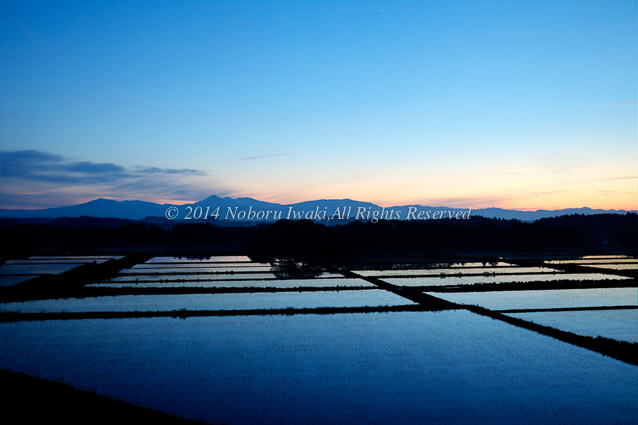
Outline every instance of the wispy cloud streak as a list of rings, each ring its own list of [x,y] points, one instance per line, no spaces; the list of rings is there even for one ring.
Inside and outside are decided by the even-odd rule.
[[[75,160],[56,154],[36,150],[0,151],[0,208],[37,208],[64,205],[75,202],[81,202],[99,197],[122,199],[169,200],[197,200],[210,195],[211,189],[220,194],[229,192],[213,183],[204,171],[185,168],[164,168],[149,166],[126,167],[118,164]]]
[[[274,154],[270,154],[255,156],[248,156],[238,159],[238,161],[248,161],[265,159],[269,158],[278,157],[290,156],[293,154],[285,153],[276,153]]]

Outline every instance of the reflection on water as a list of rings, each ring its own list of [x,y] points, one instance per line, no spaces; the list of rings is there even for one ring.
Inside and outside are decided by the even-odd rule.
[[[628,281],[632,278],[614,275],[594,273],[582,274],[560,273],[545,273],[543,274],[500,275],[482,276],[440,276],[383,278],[384,281],[399,286],[411,287],[430,286],[453,286],[483,284],[521,283],[536,282],[569,281],[592,281],[621,280]]]
[[[625,263],[638,264],[638,260],[632,258],[606,259],[602,259],[581,259],[559,260],[548,260],[544,262],[547,264],[579,264],[583,265],[592,264],[618,264]]]
[[[63,273],[86,264],[101,264],[112,259],[119,259],[123,257],[119,256],[76,256],[72,257],[58,256],[33,256],[26,259],[10,259],[0,266],[0,286],[11,286],[44,275],[53,275]]]
[[[592,307],[605,306],[629,306],[636,305],[637,288],[591,288],[586,289],[542,290],[532,290],[460,293],[428,293],[432,295],[453,302],[462,304],[475,305],[494,310],[527,309],[560,308]]]
[[[497,267],[502,268],[513,267],[517,267],[516,265],[502,261],[468,261],[466,262],[429,262],[407,263],[372,264],[357,265],[351,269],[354,271],[392,271],[415,270],[430,270],[453,269],[458,269],[463,270],[466,268],[492,268]]]
[[[482,268],[470,267],[452,267],[443,269],[402,269],[380,270],[356,270],[354,272],[362,276],[373,276],[382,277],[399,276],[403,277],[420,276],[439,276],[441,277],[454,275],[459,277],[467,275],[480,275],[484,276],[500,274],[524,274],[547,273],[563,273],[562,271],[547,267],[486,267]]]
[[[272,273],[253,273],[213,274],[209,273],[195,274],[174,274],[176,273],[164,274],[136,274],[120,275],[105,281],[106,282],[141,282],[148,281],[171,282],[207,281],[218,280],[242,280],[265,279],[274,279],[275,275]]]
[[[330,278],[325,279],[285,279],[241,280],[208,280],[181,282],[173,281],[173,282],[161,281],[116,282],[93,284],[87,285],[87,287],[118,288],[229,288],[273,288],[277,289],[288,288],[327,288],[372,287],[376,286],[362,279]]]
[[[269,266],[269,263],[247,262],[195,262],[197,263],[189,262],[175,262],[173,263],[143,263],[132,266],[131,269],[144,269],[151,271],[158,269],[186,270],[191,269],[197,270],[198,269],[222,269],[226,268],[231,269],[250,269],[256,267],[262,267]]]
[[[299,262],[291,259],[278,259],[271,262],[271,270],[278,279],[311,279],[316,278],[322,275],[324,271],[322,268],[303,262]]]
[[[638,270],[638,263],[634,263],[636,264],[588,264],[587,267],[598,268],[612,270]]]
[[[146,267],[139,268],[137,267],[125,269],[120,271],[120,275],[126,275],[145,274],[149,275],[153,274],[178,275],[201,274],[247,274],[259,272],[267,272],[271,271],[271,267],[267,265],[265,266],[254,265],[237,267],[233,265],[229,266],[203,267]]]
[[[465,311],[436,312],[382,313],[325,315],[228,317],[86,320],[0,323],[0,358],[4,367],[29,370],[43,377],[56,380],[122,400],[213,423],[298,425],[303,424],[470,424],[538,424],[633,423],[638,413],[638,367],[522,329]]]
[[[82,298],[54,299],[4,303],[0,304],[0,312],[45,313],[68,312],[132,312],[136,311],[219,310],[284,309],[290,308],[359,307],[397,306],[414,304],[413,302],[387,291],[371,289],[369,290],[354,290],[307,292],[243,293],[155,295],[125,295]]]
[[[637,416],[638,368],[502,322],[460,310],[435,312],[283,315],[193,318],[49,320],[0,324],[0,367],[27,371],[52,380],[63,376],[67,384],[180,415],[220,423],[246,424],[355,423],[513,423],[523,411],[526,423],[630,423]],[[0,303],[0,312],[99,312],[232,310],[413,305],[412,301],[360,279],[348,279],[334,270],[288,259],[257,263],[244,256],[190,256],[182,257],[156,257],[108,281],[85,288],[87,292],[99,287],[121,288],[122,295]],[[394,275],[385,281],[403,286],[440,285],[566,279],[624,279],[610,274],[566,273],[538,267],[519,267],[502,261],[434,262],[363,267],[365,275]],[[498,309],[635,305],[637,288],[451,293],[431,293],[436,297]],[[594,312],[528,313],[517,316],[587,335],[594,333],[626,340],[637,310]],[[226,293],[155,295],[133,295],[125,289],[169,287],[211,288],[331,288],[327,291]],[[46,266],[55,268],[65,261],[48,257]],[[626,258],[587,258],[609,262]],[[8,266],[28,266],[17,262]]]
[[[510,316],[581,335],[595,337],[602,336],[608,338],[629,342],[638,343],[638,309],[624,309],[622,310],[597,310],[575,311],[537,312],[507,314]]]
[[[193,262],[191,263],[212,262],[251,262],[250,258],[247,256],[181,256],[175,257],[161,256],[157,256],[159,257],[154,257],[148,260],[146,263],[185,263]]]

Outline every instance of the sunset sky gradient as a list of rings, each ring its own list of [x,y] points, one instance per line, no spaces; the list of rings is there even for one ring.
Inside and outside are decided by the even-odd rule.
[[[41,208],[75,204],[101,197],[179,203],[197,201],[214,194],[283,203],[332,198],[348,198],[386,206],[406,204],[471,208],[496,207],[530,210],[581,207],[635,210],[638,204],[637,84],[638,44],[637,6],[635,0],[521,1],[213,1],[165,2],[1,1],[0,7],[0,208]]]

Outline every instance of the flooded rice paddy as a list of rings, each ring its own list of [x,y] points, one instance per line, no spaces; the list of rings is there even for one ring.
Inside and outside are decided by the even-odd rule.
[[[89,264],[106,266],[126,257],[33,257],[6,262],[0,269],[1,277],[27,277],[19,283],[4,279],[0,315],[0,368],[24,372],[137,404],[209,423],[243,424],[386,423],[417,424],[492,423],[496,424],[633,423],[638,412],[638,365],[499,319],[499,314],[578,335],[628,343],[638,343],[638,286],[631,270],[609,268],[593,274],[589,268],[561,270],[564,265],[629,263],[629,257],[547,260],[540,266],[522,266],[504,259],[396,267],[343,270],[318,269],[301,275],[297,269],[289,273],[268,263],[254,263],[246,256],[156,257],[118,269],[116,274],[67,288],[63,272]],[[56,275],[61,294],[30,299],[29,278]],[[525,282],[527,289],[482,291],[479,284]],[[466,292],[425,292],[420,286],[455,286],[466,287],[473,289]],[[174,317],[116,317],[109,314],[180,312]],[[555,281],[581,286],[563,289],[550,288]],[[472,304],[486,309],[486,315],[469,309]],[[333,308],[329,314],[312,309]],[[91,318],[93,313],[102,313],[104,318]]]

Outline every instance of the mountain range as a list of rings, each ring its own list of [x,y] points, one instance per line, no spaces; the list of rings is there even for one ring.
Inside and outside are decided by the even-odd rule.
[[[375,204],[347,199],[337,200],[318,200],[286,205],[261,201],[250,198],[239,198],[221,197],[213,195],[199,202],[183,205],[161,204],[136,200],[119,201],[100,198],[83,204],[63,207],[34,210],[0,209],[0,217],[9,218],[52,218],[85,216],[103,218],[117,218],[138,220],[154,218],[168,218],[174,221],[217,218],[218,223],[268,221],[283,219],[299,219],[306,218],[314,221],[341,222],[352,220],[373,221],[380,219],[419,220],[449,218],[467,218],[474,216],[531,221],[543,218],[574,214],[590,215],[595,214],[624,214],[630,211],[591,209],[586,207],[555,210],[522,211],[497,208],[471,209],[409,205],[390,207],[381,207]]]

